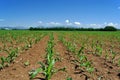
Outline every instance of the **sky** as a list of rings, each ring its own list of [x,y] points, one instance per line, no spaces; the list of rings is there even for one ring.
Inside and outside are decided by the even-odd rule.
[[[32,27],[41,26],[48,26],[46,27],[55,26],[65,26],[84,27],[88,27],[99,28],[104,27],[108,25],[111,26],[115,26],[115,27],[120,29],[120,0],[0,0],[0,27],[5,26],[15,26],[20,27],[22,26],[27,27],[34,26]]]

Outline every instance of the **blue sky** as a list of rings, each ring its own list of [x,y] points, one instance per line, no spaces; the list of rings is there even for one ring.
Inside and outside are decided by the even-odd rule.
[[[27,27],[34,26],[41,26],[39,25],[45,26],[49,26],[64,25],[82,27],[95,27],[93,28],[103,27],[107,25],[110,25],[120,28],[120,0],[0,0],[0,26],[23,26]]]

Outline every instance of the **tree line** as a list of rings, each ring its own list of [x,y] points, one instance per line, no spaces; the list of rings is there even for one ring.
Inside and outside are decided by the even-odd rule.
[[[103,28],[77,28],[71,27],[67,27],[61,26],[63,27],[59,26],[61,27],[57,26],[59,27],[44,28],[45,27],[40,28],[42,27],[30,27],[29,30],[51,30],[64,31],[117,31],[118,29],[113,26],[106,26]]]

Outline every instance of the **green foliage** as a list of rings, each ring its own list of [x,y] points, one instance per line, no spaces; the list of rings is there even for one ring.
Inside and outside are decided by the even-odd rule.
[[[6,59],[8,63],[12,62],[18,55],[18,48],[11,50],[11,52],[9,53],[7,58]]]
[[[118,61],[118,66],[120,66],[120,58]]]
[[[3,55],[0,59],[1,59],[0,69],[3,69],[5,66],[6,59]]]
[[[65,80],[74,80],[70,77],[69,77]]]
[[[110,51],[112,55],[112,60],[111,58],[113,64],[114,62],[114,60],[117,54],[111,49]]]
[[[75,53],[76,49],[76,44],[75,43],[73,44],[72,42],[66,41],[64,37],[63,36],[59,36],[59,40],[67,47],[67,50],[73,53]]]
[[[84,48],[83,45],[79,50],[77,55],[79,56],[85,52],[83,52]]]
[[[30,78],[31,79],[33,79],[41,70],[42,72],[41,68],[37,68],[36,70],[32,70],[29,72]]]
[[[27,61],[23,64],[26,66],[30,65],[30,63],[31,62]]]
[[[40,66],[41,67],[35,70],[35,71],[30,74],[30,78],[32,79],[35,78],[36,75],[40,72],[45,76],[45,80],[50,80],[53,74],[59,71],[65,71],[65,68],[57,69],[56,70],[54,66],[56,61],[55,62],[56,59],[54,57],[54,53],[53,49],[54,45],[54,38],[52,33],[50,36],[50,41],[49,39],[48,44],[46,50],[47,54],[46,55],[46,62],[48,63],[45,63],[39,62]]]
[[[95,53],[97,56],[101,56],[102,55],[102,51],[103,51],[101,47],[100,46],[96,46]]]
[[[106,31],[117,31],[117,29],[113,26],[107,26],[103,29]]]
[[[7,56],[6,57],[2,56],[0,59],[1,60],[0,65],[0,69],[5,68],[3,67],[9,66],[10,63],[14,61],[17,56],[20,55],[17,53],[23,52],[21,51],[27,50],[32,47],[32,45],[36,43],[43,37],[48,33],[35,32],[25,31],[1,31],[0,33],[1,37],[0,35],[0,41],[3,43],[2,46],[0,44],[0,52],[8,53],[7,54]]]
[[[43,30],[50,31],[116,31],[117,29],[113,26],[107,26],[104,28],[76,28],[71,26],[69,27],[62,26],[59,26],[55,27],[48,28],[40,27],[34,27],[36,28],[31,27],[28,29],[32,31],[33,30],[40,30],[43,31],[41,30],[45,31]]]

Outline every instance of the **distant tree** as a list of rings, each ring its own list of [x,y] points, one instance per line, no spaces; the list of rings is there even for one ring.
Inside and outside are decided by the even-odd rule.
[[[106,26],[104,29],[104,31],[117,31],[117,29],[113,26]]]
[[[35,28],[31,27],[30,26],[29,30],[33,30]]]

